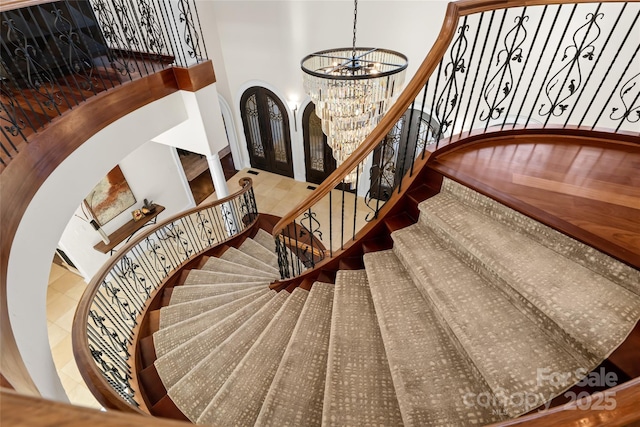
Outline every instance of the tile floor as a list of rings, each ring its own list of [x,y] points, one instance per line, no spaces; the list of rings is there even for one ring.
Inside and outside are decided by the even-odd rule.
[[[47,297],[47,314],[49,338],[54,361],[64,388],[71,402],[76,405],[101,408],[86,386],[78,370],[72,353],[71,334],[71,325],[77,304],[86,286],[82,277],[56,264],[52,264]],[[229,191],[233,193],[240,188],[239,179],[247,176],[253,178],[255,196],[259,211],[279,216],[283,216],[310,194],[313,190],[306,188],[311,184],[263,171],[256,175],[250,174],[248,169],[244,169],[228,180]],[[332,227],[333,239],[329,241],[327,226],[330,211],[328,197],[318,204],[317,213],[325,244],[328,248],[330,241],[335,248],[339,247],[342,228],[338,226]],[[354,198],[353,194],[345,193],[345,211],[346,213],[344,235],[348,239],[353,227]],[[357,199],[357,228],[365,224],[364,219],[367,212],[361,197]],[[332,211],[339,212],[342,201],[340,192],[336,191],[332,197]],[[204,202],[216,200],[215,194],[211,194]],[[339,217],[334,212],[334,224],[340,224]]]

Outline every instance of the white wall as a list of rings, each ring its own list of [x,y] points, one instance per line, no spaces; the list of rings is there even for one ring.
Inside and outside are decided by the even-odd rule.
[[[185,106],[188,118],[185,122],[153,138],[155,142],[187,150],[196,153],[207,155],[216,154],[228,145],[227,137],[225,132],[216,84],[214,83],[194,92],[181,91],[180,95]]]
[[[46,297],[49,272],[53,255],[68,222],[85,196],[90,192],[94,185],[129,154],[157,135],[187,119],[186,111],[180,93],[173,93],[118,120],[97,133],[74,152],[55,170],[39,189],[26,210],[16,233],[10,253],[7,276],[7,297],[8,311],[18,348],[29,372],[39,390],[45,398],[66,401],[66,396],[56,372],[48,340],[46,314]],[[165,201],[158,194],[150,191],[149,197],[160,202]],[[176,202],[176,210],[181,202]]]
[[[131,220],[131,211],[141,207],[145,198],[166,207],[164,211],[156,218],[158,222],[195,205],[190,189],[174,148],[152,142],[147,142],[118,163],[132,192],[136,199],[136,203],[102,227],[106,233],[110,234],[124,224]],[[60,239],[60,246],[69,257],[86,281],[90,281],[100,268],[110,256],[91,249],[102,240],[99,235],[83,218],[82,212],[79,207],[67,225]]]

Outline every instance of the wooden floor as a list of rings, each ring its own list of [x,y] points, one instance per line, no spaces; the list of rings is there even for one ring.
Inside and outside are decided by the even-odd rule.
[[[442,154],[433,164],[433,168],[541,221],[635,267],[640,269],[640,146],[614,145],[608,147],[570,143],[557,144],[550,142],[541,143],[539,138],[522,138],[506,143],[483,142]]]

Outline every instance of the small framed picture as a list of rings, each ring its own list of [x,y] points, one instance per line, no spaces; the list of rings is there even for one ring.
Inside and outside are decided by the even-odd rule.
[[[137,221],[144,217],[144,215],[140,209],[135,209],[137,210],[132,211],[132,214],[134,221]]]

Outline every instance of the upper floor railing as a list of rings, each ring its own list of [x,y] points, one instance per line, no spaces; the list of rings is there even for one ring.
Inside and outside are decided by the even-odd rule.
[[[117,408],[124,411],[140,412],[138,408],[144,402],[134,387],[135,359],[132,350],[140,321],[155,293],[176,271],[198,256],[240,234],[256,222],[258,215],[251,178],[242,178],[240,182],[241,190],[225,198],[206,205],[197,207],[175,216],[141,234],[118,250],[94,277],[81,298],[74,318],[72,335],[74,354],[81,374],[99,402],[108,408]]]
[[[171,66],[187,67],[208,58],[194,0],[60,0],[20,8],[10,9],[21,5],[12,3],[0,9],[0,171],[14,157],[31,135],[65,112],[79,105],[88,98],[137,78],[149,75]]]
[[[280,221],[274,229],[274,237],[279,248],[289,247],[297,257],[295,261],[281,249],[280,266],[282,279],[291,278],[337,254],[358,237],[358,232],[369,222],[376,218],[389,199],[403,190],[403,178],[415,175],[416,162],[423,161],[428,154],[451,143],[479,135],[515,130],[558,129],[596,131],[634,137],[640,137],[640,39],[640,3],[636,2],[535,2],[520,0],[496,1],[476,1],[468,0],[449,4],[443,27],[437,41],[412,80],[381,122],[347,161],[333,173],[306,199]],[[298,242],[303,236],[306,244]]]

